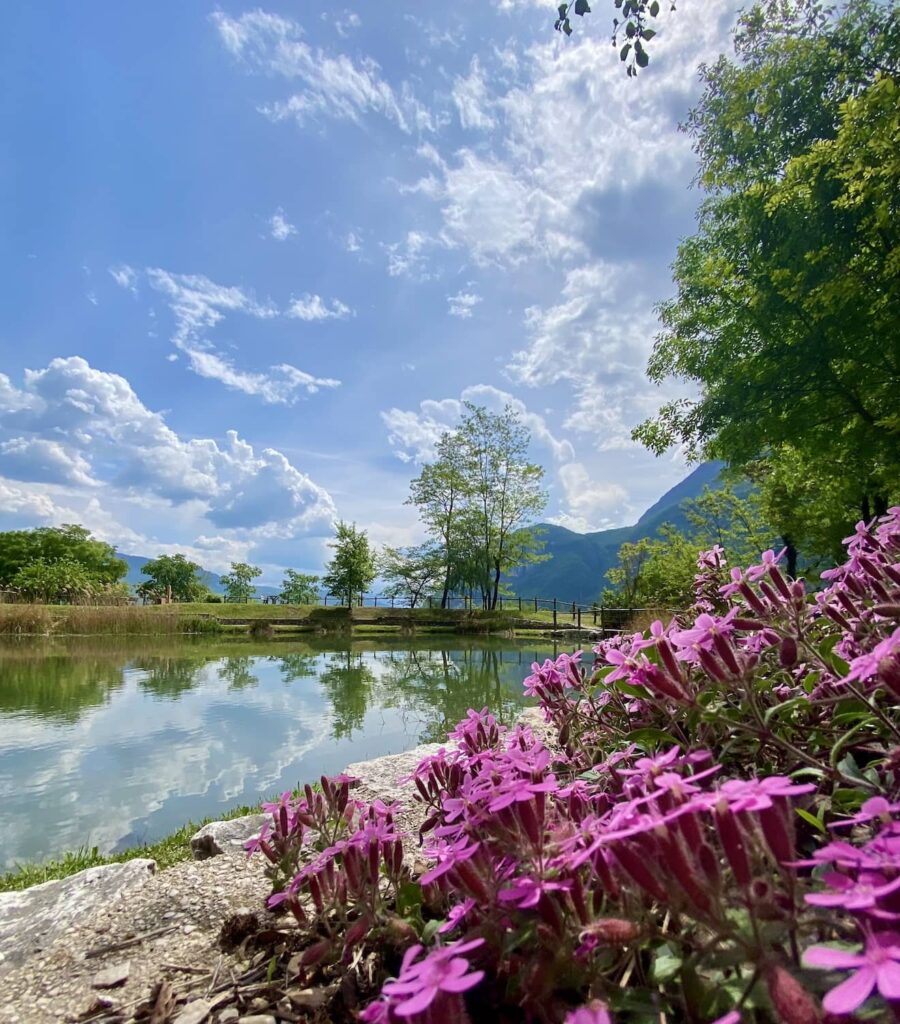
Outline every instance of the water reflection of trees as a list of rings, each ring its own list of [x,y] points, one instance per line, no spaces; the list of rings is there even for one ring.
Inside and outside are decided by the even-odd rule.
[[[138,681],[140,688],[160,698],[177,699],[196,685],[200,671],[208,658],[186,658],[180,655],[172,657],[145,657],[135,658],[132,662],[133,667],[140,669],[144,674]]]
[[[0,663],[0,713],[24,713],[62,722],[73,723],[87,710],[104,704],[123,684],[123,662],[101,657],[85,657],[76,661],[64,654],[41,657],[5,658]]]
[[[515,719],[524,704],[521,681],[530,669],[531,659],[524,651],[482,647],[469,647],[455,650],[392,651],[378,657],[383,669],[379,676],[379,694],[381,705],[417,715],[423,723],[420,739],[424,742],[441,742],[469,708],[489,707],[499,720],[507,724]]]
[[[317,655],[297,652],[277,656],[273,655],[266,660],[277,664],[285,683],[291,683],[301,679],[316,678],[319,673],[319,660]]]
[[[366,663],[364,654],[347,650],[324,655],[324,664],[318,671],[319,685],[328,698],[332,711],[332,735],[334,739],[350,738],[352,731],[362,729],[367,709],[372,700],[375,676],[370,666]]]

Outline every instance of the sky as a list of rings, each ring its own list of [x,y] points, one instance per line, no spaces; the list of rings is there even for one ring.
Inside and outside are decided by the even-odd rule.
[[[252,4],[173,0],[142,4],[95,0],[88,4],[6,5],[0,49],[0,529],[80,522],[127,554],[184,552],[216,572],[241,559],[264,567],[262,582],[278,582],[283,567],[319,571],[337,518],[357,522],[378,545],[421,541],[408,485],[468,400],[498,411],[511,403],[532,433],[532,457],[546,468],[547,520],[583,532],[629,523],[689,471],[678,452],[657,459],[630,441],[630,429],[671,397],[690,394],[683,384],[651,385],[643,372],[658,326],[653,305],[673,293],[670,268],[679,238],[691,233],[699,198],[690,139],[676,128],[699,95],[698,65],[727,50],[737,4],[729,0],[690,1],[662,15],[648,70],[628,80],[609,39],[612,6],[598,3],[569,40],[552,30],[556,4],[535,0],[318,5],[298,0]]]

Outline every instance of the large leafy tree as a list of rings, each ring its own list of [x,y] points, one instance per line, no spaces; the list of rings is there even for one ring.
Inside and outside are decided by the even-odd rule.
[[[262,570],[258,567],[242,562],[231,562],[231,572],[220,577],[220,584],[225,587],[227,601],[235,603],[247,603],[253,595],[255,589],[253,580],[262,574]]]
[[[709,194],[700,211],[697,233],[680,245],[674,267],[677,297],[659,307],[663,328],[648,366],[651,380],[678,378],[699,384],[699,398],[669,402],[634,435],[658,453],[677,443],[697,457],[717,457],[760,478],[771,516],[789,544],[808,544],[823,513],[839,532],[855,519],[883,512],[900,485],[900,303],[900,182],[898,76],[900,69],[900,19],[895,1],[856,0],[839,15],[808,18],[809,4],[781,5],[795,16],[778,23],[757,6],[741,20],[734,59],[723,57],[701,71],[706,90],[687,123],[700,160],[699,180]],[[821,505],[808,519],[802,498],[818,481]]]
[[[328,592],[334,596],[347,599],[348,605],[352,605],[354,596],[364,592],[374,579],[377,571],[375,555],[370,545],[366,531],[357,529],[356,525],[340,521],[335,526],[336,533],[335,540],[328,544],[334,551],[334,556],[327,565],[325,574],[322,582]]]
[[[318,603],[318,593],[319,577],[315,575],[305,574],[292,569],[286,569],[279,598],[285,603],[295,605],[308,605]]]
[[[179,553],[174,555],[162,555],[145,563],[141,571],[148,579],[137,586],[138,592],[144,597],[150,597],[167,602],[187,602],[201,600],[206,593],[206,589],[199,576],[202,567]]]
[[[407,600],[412,609],[434,591],[446,578],[446,569],[442,550],[434,544],[426,543],[421,545],[402,548],[387,546],[383,548],[378,561],[378,573],[386,583],[385,592],[387,596]]]
[[[117,555],[114,547],[93,537],[90,531],[79,525],[68,524],[58,527],[44,527],[26,530],[0,532],[0,586],[9,587],[18,573],[38,562],[48,566],[58,562],[75,563],[81,567],[88,582],[98,588],[117,583],[127,573],[127,564]]]
[[[470,403],[465,403],[463,418],[457,430],[445,432],[437,443],[436,458],[411,484],[410,503],[415,504],[425,526],[441,552],[443,560],[442,607],[452,590],[480,591],[486,608],[496,607],[502,574],[516,567],[541,558],[539,538],[531,525],[544,509],[548,498],[542,484],[543,468],[527,459],[531,435],[516,411],[508,406],[498,414]]]

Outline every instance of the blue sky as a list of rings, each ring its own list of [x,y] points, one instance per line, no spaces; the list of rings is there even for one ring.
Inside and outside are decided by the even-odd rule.
[[[414,511],[403,505],[409,482],[441,431],[455,424],[463,399],[498,408],[512,401],[532,430],[534,458],[546,467],[550,520],[583,531],[628,523],[687,471],[678,455],[657,460],[630,442],[629,430],[679,388],[656,389],[642,373],[656,328],[652,305],[672,291],[668,269],[679,237],[690,232],[698,198],[689,141],[675,129],[698,93],[696,66],[727,48],[735,3],[691,3],[664,19],[649,70],[628,81],[609,44],[609,14],[600,3],[569,40],[552,31],[554,4],[532,0],[454,3],[208,5],[160,0],[150,6],[95,0],[91,4],[9,5],[0,42],[0,281],[0,528],[79,521],[128,553],[188,552],[214,571],[244,557],[263,566],[267,583],[285,566],[318,570],[335,516],[357,521],[380,544],[418,541]]]

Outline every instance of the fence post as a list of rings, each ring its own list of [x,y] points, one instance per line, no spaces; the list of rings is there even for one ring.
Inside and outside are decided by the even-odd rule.
[[[593,625],[597,625],[597,607],[595,603],[592,608],[592,613]]]
[[[554,630],[557,626],[557,600],[554,596],[553,603],[553,622]]]
[[[521,614],[522,608],[522,599],[520,595],[518,598],[518,610]]]
[[[538,599],[536,596],[534,599],[534,610],[536,614],[538,610]]]
[[[391,607],[393,610],[394,606],[394,596],[391,596]]]
[[[499,601],[499,610],[502,611],[503,609],[503,598],[501,594],[498,599]]]
[[[430,595],[427,600],[428,600],[428,609],[431,610],[432,608],[432,598]]]
[[[580,632],[581,628],[581,609],[579,606],[577,609],[577,626]]]
[[[359,598],[359,607],[363,607],[364,605],[364,594],[360,593]]]
[[[576,617],[576,602],[573,601],[572,608],[572,615],[573,621]]]
[[[377,603],[378,597],[376,594],[374,598],[374,603],[373,607],[377,608]]]

